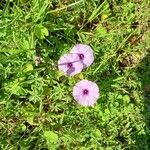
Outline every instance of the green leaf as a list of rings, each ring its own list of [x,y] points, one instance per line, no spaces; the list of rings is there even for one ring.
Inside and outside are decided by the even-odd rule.
[[[103,14],[101,13],[108,9],[108,5],[105,0],[103,3],[93,10],[92,14],[91,15],[88,20],[88,22],[91,22],[92,21],[101,14]]]
[[[23,40],[18,41],[18,42],[20,49],[25,50],[29,50],[30,49],[30,45],[28,40],[26,40],[26,38],[21,39]]]
[[[35,31],[34,29],[35,35],[38,37],[36,38],[43,39],[44,39],[46,35],[47,37],[49,34],[48,29],[42,25],[40,24],[35,26]]]
[[[45,36],[48,36],[49,34],[49,33],[47,29],[47,28],[44,27],[42,30],[42,31]]]
[[[34,123],[33,118],[34,120],[34,116],[28,116],[27,118],[27,122],[31,125],[35,124]]]
[[[123,97],[123,101],[127,103],[131,102],[130,101],[130,97],[128,95],[124,95]]]
[[[8,83],[6,87],[5,85],[5,89],[11,93],[12,94],[18,95],[22,95],[25,94],[26,91],[20,86],[20,83],[17,78],[15,81],[11,82]]]
[[[58,141],[58,135],[52,131],[44,131],[44,136],[47,141],[48,144],[53,143],[55,143],[55,145]]]
[[[104,37],[107,33],[106,27],[105,29],[102,25],[98,25],[95,30],[95,33],[97,37]]]
[[[102,135],[99,129],[96,129],[94,132],[94,136],[99,139],[103,136]]]
[[[18,49],[0,49],[0,54],[1,52],[4,53],[2,52],[7,53],[11,53],[11,54],[15,53],[19,53],[21,51]]]
[[[21,132],[24,132],[26,129],[26,127],[23,123],[18,126],[18,130]]]
[[[34,70],[33,69],[33,65],[29,63],[28,63],[24,65],[23,68],[23,72],[26,72]]]
[[[101,18],[102,21],[107,19],[108,17],[108,15],[107,14],[103,14],[102,13]]]

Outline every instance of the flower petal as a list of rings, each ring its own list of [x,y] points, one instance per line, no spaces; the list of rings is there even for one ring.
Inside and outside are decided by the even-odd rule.
[[[76,101],[81,105],[86,106],[90,106],[94,105],[99,97],[99,89],[96,83],[95,83],[91,81],[86,80],[82,80],[76,84],[73,89],[73,96]],[[83,92],[83,90],[86,90],[84,89],[88,90],[88,94],[85,95]]]
[[[76,44],[71,50],[70,52],[73,53],[78,54],[80,59],[80,53],[81,54],[85,57],[82,59],[83,67],[84,68],[88,67],[93,63],[94,59],[94,56],[92,48],[88,45],[84,44]]]
[[[69,54],[64,54],[63,57],[62,55],[58,61],[58,66],[59,70],[63,71],[65,74],[65,75],[72,76],[73,76],[81,72],[83,68],[83,66],[80,60],[79,59],[78,55],[77,54],[67,53]],[[72,63],[72,65],[69,69],[68,67],[68,63]]]

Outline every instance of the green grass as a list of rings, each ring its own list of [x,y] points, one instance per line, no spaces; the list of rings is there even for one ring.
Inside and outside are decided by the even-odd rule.
[[[150,150],[150,114],[149,116],[150,108],[150,46],[150,4],[149,0],[109,0],[107,1],[101,0],[6,0],[1,0],[0,5],[0,149],[3,150],[105,150]],[[57,62],[61,55],[69,51],[76,43],[83,43],[88,44],[93,48],[95,55],[95,60],[92,66],[85,70],[81,74],[74,77],[67,77],[58,71]],[[97,103],[94,107],[83,107],[77,104],[72,96],[72,90],[74,85],[82,79],[86,79],[91,80],[97,83],[100,89],[100,97]],[[36,56],[42,57],[44,62],[36,66],[35,63]]]

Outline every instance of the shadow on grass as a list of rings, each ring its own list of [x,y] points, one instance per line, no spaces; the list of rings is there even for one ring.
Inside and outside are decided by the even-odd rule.
[[[96,82],[101,88],[101,100],[97,102],[102,106],[100,107],[106,109],[108,108],[111,112],[112,106],[109,107],[110,104],[114,104],[114,109],[121,113],[122,109],[127,109],[126,111],[130,116],[127,115],[117,119],[114,126],[118,126],[118,136],[116,136],[116,141],[118,141],[127,150],[149,150],[150,148],[150,53],[147,54],[135,68],[127,70],[126,71],[126,67],[130,68],[129,64],[127,64],[120,69],[119,67],[119,70],[121,70],[120,75],[116,74],[111,66],[111,65],[102,73],[98,73],[94,76],[90,76],[91,80]],[[109,93],[111,93],[115,95],[115,93],[123,95],[127,95],[130,97],[130,101],[127,105],[123,106],[124,103],[122,98],[118,99],[113,99],[112,97],[112,101],[111,103],[111,98],[108,97]],[[124,127],[124,126],[123,122],[125,118],[129,118],[129,120],[125,123],[131,123],[129,129],[131,129],[132,130],[127,130],[124,135],[120,135],[121,132]],[[135,143],[130,144],[129,138]],[[115,106],[115,102],[120,104],[119,106]],[[135,106],[131,109],[128,109],[131,105]],[[95,76],[100,76],[96,80]],[[108,126],[107,129],[108,130],[112,127]],[[128,138],[126,137],[126,133],[130,137]],[[110,121],[111,123],[112,119],[110,116]],[[132,121],[132,117],[136,119]],[[134,95],[134,92],[139,95]],[[113,115],[116,117],[118,116]],[[123,120],[118,120],[121,119]]]
[[[146,125],[145,130],[146,134],[143,136],[141,136],[137,135],[136,141],[136,145],[138,145],[139,149],[148,150],[150,149],[150,53],[148,53],[139,64],[136,69],[136,74],[138,78],[139,82],[140,81],[142,89],[142,94],[144,98],[144,102],[143,100],[144,105],[144,109],[143,116],[145,117],[145,121]]]

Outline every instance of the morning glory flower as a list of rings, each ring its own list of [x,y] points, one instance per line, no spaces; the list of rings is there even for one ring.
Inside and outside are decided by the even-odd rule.
[[[76,84],[73,89],[73,96],[76,101],[81,105],[86,106],[93,106],[95,104],[99,97],[99,89],[96,83],[95,83],[91,81],[86,80],[82,80]]]
[[[82,63],[83,67],[84,68],[88,67],[92,64],[94,60],[94,56],[92,48],[88,45],[84,44],[77,44],[71,49],[70,53],[74,53],[79,55],[78,56]]]
[[[58,66],[59,70],[63,71],[65,74],[65,75],[72,76],[73,76],[81,72],[83,68],[83,67],[79,58],[77,54],[67,53],[69,54],[63,54],[65,55],[61,56],[58,62]]]

